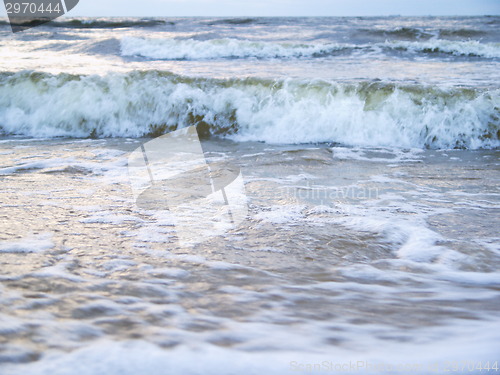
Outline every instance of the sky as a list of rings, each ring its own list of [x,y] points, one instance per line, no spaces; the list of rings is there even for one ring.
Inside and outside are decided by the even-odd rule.
[[[78,5],[67,16],[156,16],[160,17],[177,16],[205,16],[210,17],[221,16],[355,16],[398,15],[413,15],[417,16],[428,15],[500,15],[500,0],[80,0]],[[0,16],[6,16],[5,8],[0,6]]]

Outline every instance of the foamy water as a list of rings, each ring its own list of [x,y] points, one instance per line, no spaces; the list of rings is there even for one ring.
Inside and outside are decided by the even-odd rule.
[[[12,36],[6,23],[0,24],[0,340],[0,374],[273,374],[333,372],[376,374],[484,373],[486,364],[496,374],[500,340],[499,156],[500,81],[498,17],[426,18],[392,18],[244,19],[65,19]],[[144,152],[149,172],[138,171],[157,179],[161,165],[145,151],[153,137],[193,125],[202,137],[199,149],[209,166],[236,165],[247,216],[189,232],[189,220],[180,223],[176,210],[137,204],[129,161],[134,152]],[[193,223],[205,208],[195,201]],[[222,194],[235,195],[229,186]]]
[[[347,145],[448,148],[461,147],[471,149],[498,147],[498,106],[500,102],[500,89],[423,87],[417,85],[385,83],[337,83],[324,81],[241,79],[234,80],[192,79],[159,72],[135,72],[127,74],[110,74],[103,76],[57,75],[24,72],[0,76],[0,120],[4,133],[40,137],[86,137],[90,135],[102,137],[139,137],[147,135],[159,128],[172,129],[194,125],[204,126],[212,133],[238,140],[265,141],[271,143],[337,142]]]

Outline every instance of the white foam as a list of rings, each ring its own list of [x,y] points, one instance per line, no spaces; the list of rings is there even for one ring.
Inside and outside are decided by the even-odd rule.
[[[447,53],[459,56],[476,56],[490,58],[500,58],[500,43],[483,43],[475,40],[463,41],[455,41],[439,39],[432,39],[424,42],[398,41],[389,41],[385,42],[384,46],[396,49],[404,48],[411,51],[420,52],[436,52]]]
[[[121,54],[124,56],[140,56],[155,59],[186,59],[193,60],[204,59],[231,58],[237,57],[242,58],[254,57],[255,58],[287,58],[310,57],[320,54],[329,54],[335,51],[350,48],[354,45],[332,43],[328,44],[312,44],[284,43],[244,40],[227,38],[206,40],[153,38],[123,37],[120,42],[121,44]]]
[[[357,148],[337,147],[333,147],[332,150],[334,158],[342,160],[356,160],[374,162],[381,162],[383,163],[394,162],[398,163],[403,162],[414,162],[421,161],[421,157],[422,149],[414,148],[407,149],[395,148]]]
[[[39,76],[37,85],[32,83],[28,73],[17,73],[0,85],[0,124],[6,133],[42,137],[68,136],[73,137],[87,137],[94,130],[99,136],[138,137],[150,133],[150,125],[191,126],[193,116],[198,116],[216,131],[224,131],[236,125],[237,131],[231,138],[237,141],[262,141],[273,143],[339,142],[346,145],[404,147],[409,149],[426,147],[441,148],[465,147],[470,149],[500,147],[500,141],[494,137],[494,118],[500,97],[500,90],[471,93],[464,93],[457,89],[434,87],[414,90],[396,87],[381,91],[374,86],[311,81],[245,81],[223,82],[212,80],[191,81],[166,74],[136,72],[127,74],[110,74],[106,76],[81,76],[77,79],[64,76]],[[36,162],[0,169],[0,173],[9,174],[25,168],[48,168],[43,162]],[[80,165],[97,173],[97,165]],[[123,166],[123,158],[114,161],[116,167]],[[423,100],[426,106],[419,104]],[[107,158],[114,155],[102,155]]]
[[[0,334],[5,335],[19,332],[23,330],[25,328],[26,324],[24,321],[6,314],[0,313]]]
[[[46,159],[28,163],[22,163],[14,166],[2,168],[0,170],[0,175],[8,175],[16,172],[23,171],[43,169],[51,168],[55,167],[63,169],[64,168],[71,165],[77,161],[73,158],[53,158],[51,159]]]
[[[308,373],[316,370],[306,370],[308,365],[312,367],[318,363],[320,369],[331,364],[333,373],[336,364],[340,365],[339,372],[359,363],[359,368],[354,367],[352,371],[367,374],[441,373],[453,361],[492,363],[497,359],[497,348],[495,344],[500,340],[500,326],[498,322],[465,324],[461,327],[454,326],[448,327],[448,338],[417,344],[386,343],[372,346],[372,350],[356,352],[332,346],[327,350],[311,347],[306,350],[261,350],[245,351],[206,345],[181,346],[170,350],[164,350],[149,342],[140,340],[128,341],[118,341],[102,340],[69,353],[53,351],[45,355],[40,361],[19,365],[5,365],[3,370],[5,375],[12,375],[22,373],[29,375],[66,375],[73,372],[82,375],[135,375],[141,373],[152,375],[177,374],[190,375],[228,375],[232,374],[253,375],[265,374],[274,375],[283,375],[291,372]],[[274,331],[266,331],[259,329],[255,332],[272,339]],[[292,346],[292,342],[288,336],[288,343],[283,343],[284,348]],[[483,373],[473,368],[468,374]],[[413,366],[418,370],[409,371],[407,366]],[[308,335],[304,332],[303,341],[307,340]],[[433,329],[425,328],[432,334]],[[441,329],[441,335],[447,332]]]
[[[484,43],[476,40],[458,41],[439,39],[433,39],[426,41],[386,41],[385,43],[365,44],[356,45],[347,43],[286,43],[246,40],[229,38],[202,40],[189,39],[125,37],[120,40],[122,56],[140,56],[153,59],[165,59],[172,60],[185,59],[192,60],[232,58],[307,58],[332,55],[334,52],[343,50],[358,51],[362,50],[365,54],[378,53],[385,48],[408,50],[412,52],[437,52],[446,53],[458,56],[477,56],[485,58],[500,58],[500,43]]]
[[[166,277],[175,279],[179,279],[188,277],[191,274],[187,271],[179,268],[171,267],[169,268],[155,268],[149,271],[148,273],[158,277]]]
[[[258,220],[264,223],[283,224],[292,223],[304,217],[304,212],[305,206],[301,205],[277,205],[272,207],[271,206],[269,210],[265,210],[254,215],[254,219]]]
[[[115,260],[110,260],[103,263],[102,266],[105,270],[114,272],[123,271],[127,270],[136,265],[136,262],[130,260],[122,259],[113,259]]]
[[[81,223],[88,223],[111,224],[122,224],[128,222],[142,222],[143,220],[135,216],[131,215],[120,215],[110,212],[108,213],[104,212],[100,212],[99,214],[80,220]]]
[[[46,251],[52,249],[55,245],[52,239],[52,233],[43,233],[41,234],[31,235],[17,241],[0,241],[0,253],[38,253]]]
[[[60,278],[69,280],[75,282],[82,282],[86,280],[81,277],[76,275],[68,271],[68,267],[72,265],[68,262],[61,262],[51,266],[43,267],[36,271],[29,274],[34,277],[41,278]]]

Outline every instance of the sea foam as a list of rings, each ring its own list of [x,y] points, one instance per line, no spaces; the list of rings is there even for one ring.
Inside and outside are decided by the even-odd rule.
[[[328,44],[282,43],[259,41],[241,40],[230,38],[205,40],[204,41],[189,39],[144,38],[126,37],[121,40],[121,52],[123,56],[140,56],[155,59],[171,59],[175,60],[184,59],[188,60],[230,58],[291,58],[324,56],[341,50],[355,48],[351,45],[334,43]]]
[[[264,141],[270,143],[282,143],[334,142],[347,145],[404,147],[409,148],[494,148],[499,146],[500,114],[500,89],[429,86],[372,82],[344,83],[315,80],[213,79],[184,77],[163,72],[151,71],[89,76],[27,72],[0,75],[0,132],[35,137],[139,137],[158,134],[192,125],[200,126],[203,132],[230,137],[238,141]]]
[[[362,44],[342,43],[286,43],[229,38],[203,40],[189,39],[123,37],[120,42],[122,56],[139,56],[150,59],[179,60],[208,60],[226,58],[290,59],[305,58],[322,58],[343,52],[350,53],[357,51],[364,52],[371,52],[379,50],[390,52],[395,50],[416,53],[440,53],[458,56],[474,56],[489,59],[500,58],[500,43],[485,43],[475,40],[456,41],[443,39],[433,39],[422,41],[410,41],[392,40],[381,43]]]

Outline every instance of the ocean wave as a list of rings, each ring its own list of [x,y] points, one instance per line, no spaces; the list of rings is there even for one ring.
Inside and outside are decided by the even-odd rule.
[[[174,25],[174,22],[158,19],[148,19],[126,18],[106,18],[102,19],[91,18],[89,19],[71,19],[67,20],[65,19],[53,21],[49,25],[53,27],[76,28],[123,28],[152,27],[164,25]]]
[[[160,19],[149,19],[127,18],[76,18],[72,19],[62,18],[63,19],[54,20],[48,23],[44,24],[44,27],[73,28],[77,29],[98,28],[96,29],[105,28],[119,28],[152,27],[164,25],[174,25],[174,22]],[[10,25],[9,20],[0,20],[0,26],[5,25]]]
[[[267,42],[259,42],[229,38],[204,40],[186,39],[173,39],[125,37],[121,39],[121,52],[123,56],[141,56],[146,58],[174,60],[192,60],[226,58],[292,58],[326,56],[338,51],[355,48],[355,45],[339,44],[302,44]]]
[[[469,29],[441,29],[440,31],[439,29],[439,34],[440,38],[454,37],[467,38],[474,38],[481,37],[487,35],[487,32],[481,30]]]
[[[417,28],[401,27],[402,28],[388,29],[362,29],[358,30],[358,33],[365,34],[378,37],[386,37],[398,39],[408,40],[412,40],[429,39],[434,35]]]
[[[363,34],[376,37],[399,40],[414,41],[423,41],[438,37],[443,39],[450,38],[454,39],[459,38],[464,38],[468,39],[473,38],[479,38],[489,34],[485,31],[468,28],[450,29],[428,30],[425,31],[419,28],[403,27],[391,29],[380,29],[376,28],[372,29],[359,29],[356,34]]]
[[[150,59],[179,60],[205,60],[226,58],[259,58],[263,59],[282,58],[320,58],[353,51],[374,53],[377,49],[388,52],[397,51],[405,51],[413,54],[417,53],[425,55],[439,53],[457,56],[469,56],[485,58],[500,58],[500,43],[481,43],[477,41],[454,41],[437,39],[419,42],[409,41],[388,41],[381,43],[364,44],[330,43],[284,43],[243,40],[231,38],[200,40],[196,39],[152,38],[125,37],[120,40],[122,56],[138,56]]]
[[[260,24],[266,24],[267,22],[262,18],[228,18],[224,19],[217,19],[206,22],[204,22],[205,24],[210,25],[249,25],[257,23]]]
[[[416,53],[423,53],[427,54],[438,53],[448,54],[458,56],[469,56],[487,58],[500,58],[500,43],[482,43],[478,41],[468,40],[470,41],[454,41],[438,39],[421,42],[387,41],[384,46],[391,49],[408,51]]]
[[[224,80],[183,77],[164,72],[150,71],[110,74],[105,76],[89,75],[52,74],[36,72],[0,73],[0,129],[3,133],[39,137],[132,137],[153,136],[185,126],[197,125],[201,132],[226,136],[238,141],[262,141],[273,143],[333,142],[350,145],[434,148],[467,148],[471,149],[500,147],[500,89],[442,88],[434,86],[400,85],[377,82],[345,83],[314,81],[243,79]]]
[[[485,16],[486,19],[493,18],[487,22],[486,23],[486,24],[491,25],[500,25],[500,17],[498,16]]]

